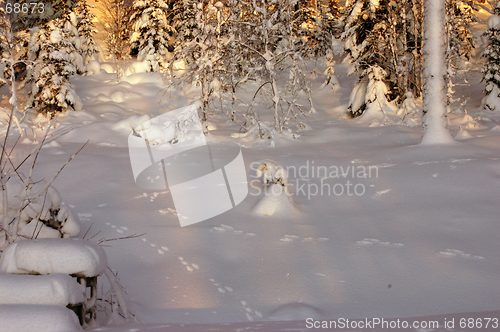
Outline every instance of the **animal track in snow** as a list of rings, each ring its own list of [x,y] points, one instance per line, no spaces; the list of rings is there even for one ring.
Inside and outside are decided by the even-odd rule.
[[[438,254],[442,257],[460,257],[468,259],[480,260],[484,260],[485,258],[482,256],[467,254],[462,251],[454,249],[446,249],[446,251],[442,251]]]
[[[185,261],[183,257],[178,257],[178,258],[182,265],[184,265],[186,269],[188,272],[192,272],[196,269],[197,270],[199,270],[199,266],[198,265],[193,263],[189,263],[186,261]]]
[[[462,164],[467,162],[477,160],[475,159],[449,159],[451,160],[441,161],[418,161],[411,164],[416,165],[418,166],[431,164],[444,163],[455,163]]]
[[[244,313],[248,320],[253,322],[257,319],[262,319],[263,317],[262,313],[260,311],[254,310],[250,307],[248,306],[246,301],[242,300],[241,299],[240,303],[243,307]],[[216,289],[217,287],[217,291],[222,294],[228,294],[233,292],[233,288],[228,286],[222,285],[219,281],[218,283],[215,279],[211,278],[209,280]]]
[[[157,253],[161,255],[164,255],[166,251],[169,251],[169,248],[165,246],[160,246],[156,244],[151,242],[144,237],[142,237],[141,240],[146,243],[150,245],[152,248],[156,249]]]
[[[359,246],[367,246],[376,245],[390,247],[400,247],[405,246],[401,243],[397,243],[383,242],[377,239],[369,238],[364,238],[363,240],[357,241],[356,240],[356,245]]]
[[[172,208],[167,208],[165,209],[160,209],[158,212],[161,214],[174,214],[172,215],[177,216],[176,210]]]
[[[117,233],[122,234],[126,231],[130,230],[129,229],[128,227],[124,226],[118,226],[114,225],[109,222],[104,223],[109,226],[117,232]]]
[[[78,218],[79,216],[80,221],[90,221],[92,218],[92,214],[90,213],[78,213]]]
[[[381,190],[376,192],[374,196],[377,197],[379,197],[391,191],[393,189],[384,189],[386,190]]]
[[[165,192],[160,192],[146,193],[146,192],[140,195],[133,197],[137,199],[142,198],[148,198],[149,196],[150,202],[151,202],[155,201],[158,196],[163,195],[168,193],[168,191],[163,191]]]
[[[313,237],[301,238],[300,236],[294,235],[285,235],[278,241],[285,242],[324,242],[329,240],[329,238],[311,238]]]
[[[222,224],[219,226],[212,227],[212,231],[214,232],[221,233],[231,233],[236,235],[240,235],[243,234],[247,236],[254,236],[257,234],[253,233],[246,233],[243,231],[234,229],[234,227]]]
[[[386,168],[395,166],[398,164],[385,163],[381,163],[383,164],[379,164],[375,165],[376,167],[381,168]]]

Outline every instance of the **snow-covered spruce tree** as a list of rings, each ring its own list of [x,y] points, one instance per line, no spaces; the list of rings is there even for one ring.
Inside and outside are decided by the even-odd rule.
[[[97,45],[95,41],[94,36],[97,32],[94,21],[93,21],[96,16],[90,9],[95,7],[87,2],[86,0],[80,0],[75,8],[75,12],[77,16],[77,23],[76,27],[78,32],[79,38],[79,45],[76,45],[78,53],[82,56],[83,60],[83,64],[86,65],[90,62],[98,51]]]
[[[387,104],[387,100],[395,99],[391,92],[394,87],[393,81],[389,80],[391,76],[395,76],[391,61],[392,57],[389,36],[391,34],[389,20],[388,1],[356,0],[348,7],[345,22],[345,28],[342,38],[345,42],[346,54],[346,60],[352,64],[347,74],[360,73],[359,82],[351,94],[348,110],[348,116],[353,117],[360,116],[366,110],[369,99],[373,102],[374,95],[378,99],[377,103],[373,104],[371,110],[378,105],[381,112],[383,106]],[[367,86],[371,87],[370,96],[368,96]]]
[[[337,0],[299,0],[296,11],[296,25],[294,33],[303,41],[304,45],[302,55],[315,61],[319,60],[323,60],[326,68],[324,72],[325,76],[325,85],[337,86],[338,82],[335,75],[334,60],[334,55],[342,52],[337,48],[336,50],[334,41],[336,37],[340,37],[342,24],[340,17],[341,10]]]
[[[494,13],[488,20],[488,30],[484,33],[488,38],[488,45],[482,55],[487,59],[482,69],[483,75],[483,80],[487,83],[484,91],[486,95],[482,102],[482,108],[484,109],[500,111],[500,0],[494,9]]]
[[[170,5],[172,9],[169,18],[170,26],[172,26],[175,32],[173,43],[170,45],[174,45],[174,48],[181,44],[183,44],[193,40],[194,36],[198,34],[198,23],[196,20],[196,9],[193,5],[193,0],[171,0]]]
[[[446,78],[447,90],[447,104],[453,103],[454,85],[451,80],[466,69],[466,61],[470,60],[472,52],[475,47],[475,43],[473,34],[471,30],[471,24],[478,21],[474,11],[478,10],[474,0],[446,0],[446,31],[447,41],[446,60],[447,74]]]
[[[318,48],[324,47],[329,45],[320,45],[324,38],[320,33],[325,33],[337,37],[342,33],[341,8],[338,0],[299,0],[296,6],[296,22],[295,32],[297,35],[307,39],[307,40]]]
[[[28,82],[32,84],[29,92],[28,105],[35,111],[52,117],[58,112],[63,112],[69,110],[81,110],[82,104],[73,85],[69,82],[69,78],[77,73],[77,66],[74,55],[76,51],[74,43],[77,33],[76,27],[72,24],[71,15],[67,14],[61,17],[44,24],[41,27],[32,29],[31,39],[29,46],[29,53],[28,57],[32,64],[28,72]]]
[[[236,41],[240,49],[239,54],[245,54],[239,58],[241,64],[242,76],[254,78],[258,83],[250,109],[254,110],[254,102],[257,95],[264,96],[265,91],[270,97],[271,107],[274,119],[273,130],[281,134],[291,125],[291,121],[301,114],[304,115],[308,114],[298,102],[299,95],[304,95],[309,99],[310,107],[310,113],[314,111],[310,90],[309,74],[304,65],[303,55],[304,43],[297,39],[294,30],[296,23],[295,7],[297,4],[297,0],[253,0],[251,1],[241,1],[242,5],[240,9],[245,10],[241,15],[244,19],[236,29]],[[272,136],[267,126],[260,121],[258,113],[253,110],[246,114],[248,125],[259,129],[259,136],[264,137]]]
[[[122,60],[125,56],[129,54],[130,50],[129,36],[130,32],[130,19],[132,7],[128,5],[125,0],[100,0],[98,7],[103,16],[102,27],[105,33],[105,42],[108,55],[117,60]]]
[[[445,31],[445,0],[425,0],[424,53],[424,67],[423,75],[424,79],[423,96],[423,127],[421,144],[452,144],[454,140],[448,130],[448,122],[446,102],[445,79],[446,72],[445,59],[446,50]]]
[[[193,14],[197,23],[197,28],[190,32],[193,36],[187,35],[187,30],[177,39],[172,58],[169,65],[172,78],[176,83],[184,83],[193,84],[201,87],[200,100],[202,104],[200,117],[205,133],[208,133],[207,124],[210,103],[214,97],[220,97],[224,87],[222,87],[223,77],[227,72],[227,67],[230,61],[228,44],[233,40],[226,34],[232,32],[226,26],[231,9],[220,1],[212,0],[203,0],[201,1],[183,1],[183,6],[187,6],[187,14]],[[183,61],[186,67],[178,73],[175,66],[178,61]]]
[[[342,8],[340,5],[338,0],[318,0],[318,7],[321,14],[324,29],[331,34],[336,38],[340,38],[343,29],[342,19],[341,21]]]
[[[138,60],[147,62],[147,71],[152,72],[159,72],[164,70],[167,66],[168,47],[174,34],[174,30],[170,23],[169,17],[170,11],[168,1],[164,0],[135,0],[133,6],[133,12],[131,18],[133,33],[131,39],[131,52],[138,55]]]

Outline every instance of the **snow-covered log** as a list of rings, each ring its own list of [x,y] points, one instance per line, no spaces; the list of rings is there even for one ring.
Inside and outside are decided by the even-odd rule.
[[[19,241],[11,244],[6,247],[0,259],[0,272],[11,273],[30,273],[43,274],[62,273],[80,277],[93,277],[103,274],[107,266],[107,258],[103,249],[98,245],[92,242],[81,239],[40,239],[36,240],[31,240]]]
[[[63,306],[42,305],[11,304],[7,305],[0,305],[0,328],[2,332],[68,332],[81,331],[82,329],[75,313]]]
[[[26,304],[49,305],[61,305],[65,306],[83,303],[85,299],[81,285],[73,278],[65,274],[37,275],[19,275],[0,273],[0,304]]]

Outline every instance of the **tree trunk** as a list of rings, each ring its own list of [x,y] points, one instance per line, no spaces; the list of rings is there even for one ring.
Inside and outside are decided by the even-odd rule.
[[[445,0],[425,0],[424,50],[424,62],[423,121],[422,144],[428,145],[433,144],[452,144],[454,141],[448,130],[448,123],[446,101],[446,94],[445,77],[446,73],[445,60]]]

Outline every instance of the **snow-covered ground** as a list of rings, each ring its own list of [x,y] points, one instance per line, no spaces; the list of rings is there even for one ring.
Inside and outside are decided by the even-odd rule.
[[[109,265],[116,271],[126,291],[129,309],[136,317],[120,326],[96,328],[95,331],[306,331],[306,319],[377,318],[431,317],[443,322],[455,318],[455,330],[461,318],[500,318],[500,231],[498,198],[500,194],[500,113],[479,111],[483,88],[477,68],[468,74],[469,86],[457,86],[457,97],[468,100],[465,110],[456,103],[450,116],[451,132],[459,143],[454,146],[420,146],[421,127],[393,126],[369,127],[361,120],[349,120],[344,114],[356,77],[346,77],[346,67],[337,65],[340,89],[321,88],[321,74],[314,82],[313,96],[318,113],[301,120],[304,124],[300,139],[278,138],[273,148],[268,142],[230,136],[239,129],[222,115],[215,115],[208,141],[220,143],[216,148],[230,142],[241,145],[249,182],[249,196],[235,208],[214,218],[186,227],[180,227],[170,192],[141,189],[134,181],[127,144],[129,132],[125,125],[130,116],[140,114],[158,115],[190,104],[197,94],[189,89],[168,91],[158,75],[141,73],[127,76],[117,82],[115,73],[104,73],[71,79],[83,103],[83,111],[69,113],[61,118],[56,131],[72,130],[43,149],[36,170],[38,177],[50,178],[68,158],[88,140],[88,144],[59,176],[54,185],[80,221],[81,233],[98,240],[140,235],[132,238],[105,242]],[[288,171],[291,199],[277,199],[272,203],[285,206],[272,216],[265,216],[254,208],[262,198],[263,185],[256,177],[257,166],[264,160],[271,160]],[[34,145],[25,141],[18,150],[19,158]],[[485,26],[477,26],[477,37]]]

